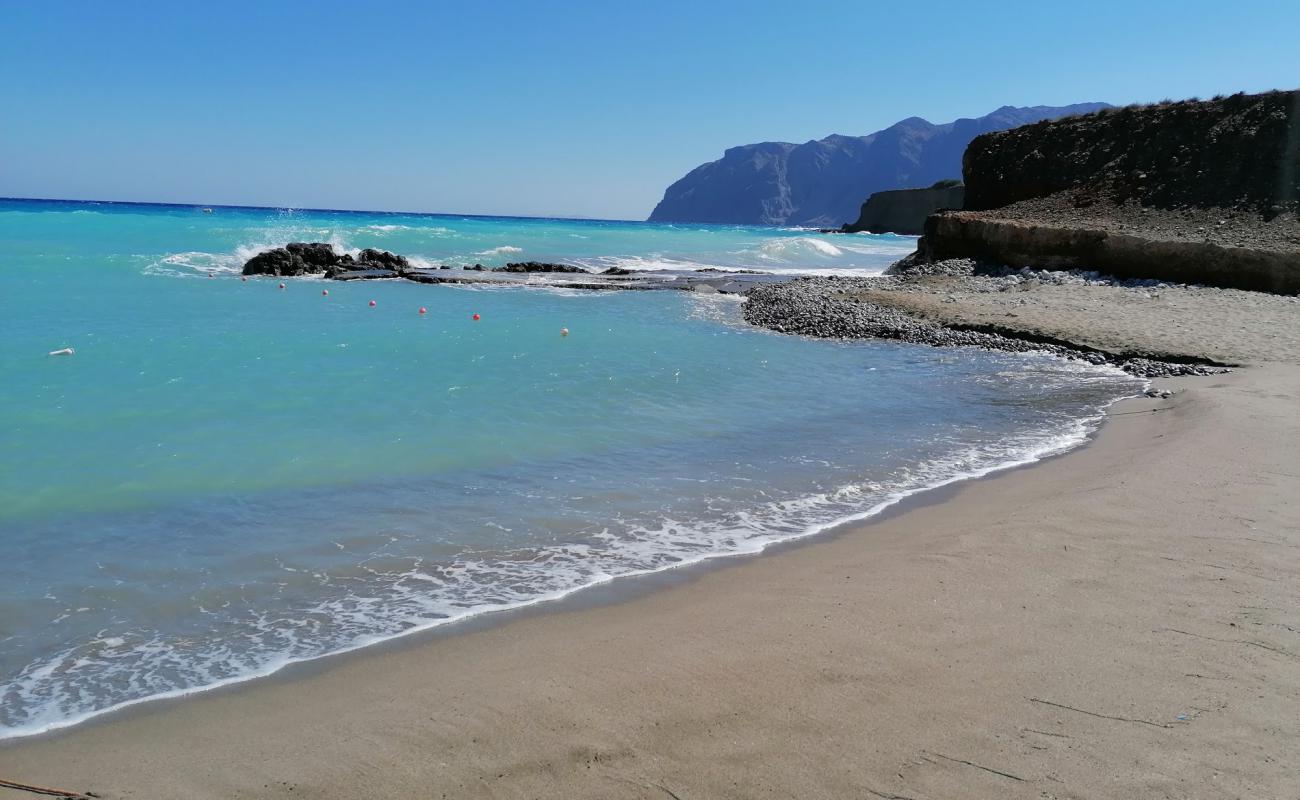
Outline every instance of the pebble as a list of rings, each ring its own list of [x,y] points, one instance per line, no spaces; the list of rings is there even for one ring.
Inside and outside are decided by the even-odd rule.
[[[1224,368],[1140,358],[1125,358],[1098,351],[1018,338],[987,331],[954,329],[920,319],[898,309],[844,298],[841,290],[898,289],[903,286],[888,278],[840,278],[801,278],[790,282],[756,286],[749,291],[743,314],[749,323],[781,332],[824,338],[853,339],[877,338],[943,347],[971,347],[1010,352],[1046,352],[1065,358],[1098,365],[1109,364],[1137,376],[1151,378],[1226,373]],[[974,268],[974,262],[939,264],[940,269],[962,270]],[[950,295],[944,299],[956,302],[956,297]]]

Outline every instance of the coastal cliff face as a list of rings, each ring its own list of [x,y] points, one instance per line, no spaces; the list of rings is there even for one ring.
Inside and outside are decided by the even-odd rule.
[[[967,210],[987,210],[1074,189],[1075,204],[1104,201],[1167,208],[1187,207],[1249,209],[1268,216],[1296,210],[1300,191],[1300,90],[1114,109],[1066,119],[1038,123],[973,138],[963,158]]]
[[[964,187],[960,185],[945,185],[941,183],[930,188],[894,190],[873,193],[862,206],[857,220],[842,227],[843,232],[850,233],[860,232],[916,235],[923,234],[925,219],[938,211],[948,209],[959,209],[963,207]]]
[[[1300,292],[1300,97],[1300,90],[1118,109],[977,137],[964,156],[965,210],[939,213],[928,218],[918,249],[921,259],[978,258],[1018,266],[1091,269],[1123,277],[1146,278],[1283,293]]]
[[[767,142],[729,148],[721,159],[700,166],[670,186],[650,216],[649,221],[815,226],[836,226],[855,217],[864,198],[878,191],[923,186],[960,176],[962,154],[971,140],[982,134],[1067,115],[1084,113],[1110,107],[1102,102],[1058,107],[1003,107],[985,116],[937,125],[915,116],[867,136],[834,135],[804,143]]]

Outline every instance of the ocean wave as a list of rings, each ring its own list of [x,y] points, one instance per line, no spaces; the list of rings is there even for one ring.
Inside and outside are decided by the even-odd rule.
[[[439,237],[457,236],[453,229],[442,226],[430,226],[395,224],[371,224],[355,229],[360,232],[383,235],[396,232],[411,231]]]
[[[754,250],[741,251],[738,255],[746,255],[764,262],[794,265],[810,260],[814,263],[839,260],[857,261],[855,257],[900,258],[915,250],[915,239],[890,239],[874,236],[865,241],[837,235],[834,242],[822,237],[808,236],[786,237],[768,240]],[[859,266],[852,263],[842,266]]]
[[[829,242],[815,237],[793,237],[769,240],[759,247],[756,255],[760,258],[788,263],[792,258],[801,258],[809,256],[824,257],[837,257],[843,255],[843,251]]]
[[[298,229],[291,231],[277,231],[274,236],[237,245],[232,252],[220,253],[191,251],[169,254],[146,264],[142,271],[146,274],[179,277],[203,277],[211,273],[239,274],[247,261],[259,253],[298,241],[323,241],[333,246],[337,252],[358,255],[362,248],[352,246],[349,240],[332,229]]]
[[[519,253],[523,252],[523,248],[510,245],[503,245],[474,253],[474,255],[485,256],[491,257],[499,255]]]

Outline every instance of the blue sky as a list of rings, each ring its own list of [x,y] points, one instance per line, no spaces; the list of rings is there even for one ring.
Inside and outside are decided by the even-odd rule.
[[[671,181],[732,145],[772,139],[803,141],[833,133],[866,134],[913,114],[937,122],[984,114],[1000,105],[1054,105],[1097,100],[1124,103],[1300,86],[1300,2],[1189,0],[1178,2],[845,2],[481,2],[78,2],[4,2],[5,47],[0,50],[0,195],[643,219]]]

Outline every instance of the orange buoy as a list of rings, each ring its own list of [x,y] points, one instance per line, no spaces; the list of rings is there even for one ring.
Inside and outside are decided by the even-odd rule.
[[[480,320],[480,316],[477,312],[472,315],[472,320],[476,321]]]
[[[418,313],[422,315],[423,315],[427,313],[427,308],[425,307],[420,307]]]
[[[368,305],[373,308],[374,306],[375,308],[377,304],[375,300],[370,300]]]

